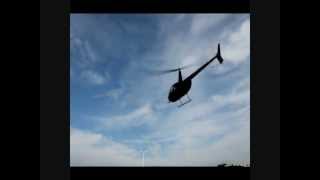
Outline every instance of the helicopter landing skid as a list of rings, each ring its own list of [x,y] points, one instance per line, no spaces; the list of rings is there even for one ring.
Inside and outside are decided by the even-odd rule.
[[[192,101],[192,99],[190,99],[190,98],[187,94],[188,100],[184,102],[181,102],[179,99],[180,105],[179,103],[178,107],[181,107],[186,104]]]

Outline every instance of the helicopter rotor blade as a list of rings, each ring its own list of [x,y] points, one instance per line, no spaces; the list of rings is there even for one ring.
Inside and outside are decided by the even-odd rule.
[[[179,68],[164,70],[153,70],[151,74],[158,75],[166,74],[168,73],[177,72],[177,71],[189,68],[193,66],[195,66],[195,64],[190,64],[188,65],[182,66]]]

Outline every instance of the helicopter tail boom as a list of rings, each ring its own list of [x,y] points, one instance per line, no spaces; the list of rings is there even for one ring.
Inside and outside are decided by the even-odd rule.
[[[199,68],[185,79],[192,79],[199,73],[207,66],[213,61],[217,58],[217,59],[221,65],[222,61],[223,63],[223,59],[221,55],[220,48],[220,44],[218,44],[218,47],[216,56],[215,56],[206,63]]]

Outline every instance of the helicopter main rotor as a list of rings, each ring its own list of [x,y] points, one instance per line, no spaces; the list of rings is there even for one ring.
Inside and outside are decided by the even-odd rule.
[[[161,74],[165,74],[179,71],[185,69],[195,66],[197,65],[195,64],[190,64],[188,65],[182,66],[178,68],[165,70],[161,70],[155,71],[155,73],[161,75]]]

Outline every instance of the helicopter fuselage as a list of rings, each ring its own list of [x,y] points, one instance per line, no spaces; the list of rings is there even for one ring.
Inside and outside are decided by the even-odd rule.
[[[191,88],[192,83],[191,79],[184,79],[186,80],[176,82],[176,83],[171,86],[170,91],[168,97],[169,102],[174,102],[178,100],[185,95],[186,95]]]
[[[190,90],[192,84],[191,80],[195,77],[205,68],[212,62],[216,59],[218,60],[221,65],[223,61],[223,58],[221,57],[220,48],[220,44],[218,44],[218,48],[216,56],[215,56],[208,61],[187,77],[183,80],[181,70],[181,68],[170,70],[171,72],[174,71],[179,71],[178,78],[178,82],[177,82],[171,86],[170,91],[168,97],[169,102],[174,102],[178,100],[188,93],[189,89]]]

